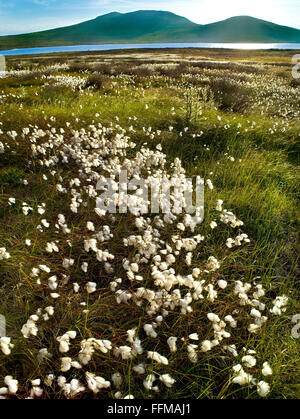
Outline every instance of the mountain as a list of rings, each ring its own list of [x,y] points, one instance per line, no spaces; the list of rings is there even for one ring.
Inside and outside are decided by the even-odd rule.
[[[293,28],[279,25],[263,20],[247,16],[237,16],[218,22],[202,26],[201,31],[201,37],[203,41],[210,42],[237,42],[282,43],[289,43],[300,42],[300,30]]]
[[[206,25],[200,25],[192,22],[185,18],[169,12],[159,11],[137,11],[125,14],[114,12],[100,16],[92,20],[66,27],[27,34],[4,36],[0,37],[0,50],[6,50],[20,48],[93,44],[122,43],[151,43],[174,42],[233,42],[288,43],[300,42],[300,30],[247,16],[239,16]]]

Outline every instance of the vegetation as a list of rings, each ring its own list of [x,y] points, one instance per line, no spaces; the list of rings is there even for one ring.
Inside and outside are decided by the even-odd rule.
[[[9,58],[7,76],[0,80],[0,312],[6,319],[6,336],[0,339],[0,393],[7,398],[129,398],[190,398],[229,399],[266,397],[296,399],[300,397],[299,340],[292,336],[292,318],[300,312],[297,232],[299,228],[299,85],[292,81],[288,52],[226,52],[231,56],[217,62],[205,50],[91,54]],[[188,177],[200,176],[205,182],[205,214],[203,222],[194,226],[185,213],[170,219],[170,214],[139,214],[138,199],[134,199],[136,213],[112,214],[96,211],[97,181],[103,177],[116,176],[121,168],[152,183],[157,179],[180,173]]]

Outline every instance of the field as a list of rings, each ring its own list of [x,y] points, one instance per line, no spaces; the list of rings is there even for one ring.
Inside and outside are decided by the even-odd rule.
[[[298,257],[299,199],[300,82],[292,77],[291,57],[298,51],[245,51],[187,49],[183,50],[147,50],[8,57],[6,74],[0,81],[0,311],[6,322],[6,332],[0,339],[0,398],[137,398],[249,399],[257,398],[298,399],[300,395],[299,338],[300,301]],[[98,208],[101,193],[96,187],[98,181],[110,178],[116,187],[120,170],[127,170],[129,179],[144,180],[150,185],[177,177],[187,186],[184,179],[200,176],[204,183],[204,221],[197,224],[187,212],[175,210],[184,197],[173,192],[171,209],[154,214],[142,212],[139,194],[131,192],[132,212],[111,214]],[[122,192],[116,188],[113,199],[122,204]],[[160,189],[159,196],[163,206],[165,197]]]

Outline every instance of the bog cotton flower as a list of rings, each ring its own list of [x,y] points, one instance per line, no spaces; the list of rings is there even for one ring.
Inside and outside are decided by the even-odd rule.
[[[213,220],[210,224],[211,229],[215,229],[217,227],[217,223],[214,221]]]
[[[241,386],[248,385],[251,383],[252,379],[252,375],[249,374],[245,372],[241,366],[239,364],[233,367],[233,369],[235,375],[232,379],[232,381],[233,383],[241,385]]]
[[[153,351],[148,351],[147,354],[147,358],[152,359],[154,361],[155,361],[160,364],[167,365],[169,363],[167,358],[161,355],[157,352]]]
[[[221,289],[225,289],[227,286],[227,281],[223,280],[219,280],[217,283],[218,285]]]
[[[93,393],[97,394],[102,389],[106,389],[110,387],[111,383],[103,378],[103,377],[96,376],[95,374],[88,372],[86,372],[86,379],[88,386],[88,387]]]
[[[247,367],[250,368],[254,367],[256,364],[256,359],[251,355],[247,355],[242,358],[242,360],[243,364]]]
[[[169,374],[164,374],[160,376],[159,379],[162,382],[167,386],[165,387],[171,388],[175,382],[176,380],[172,378]]]
[[[156,376],[153,374],[149,374],[143,382],[144,387],[149,391],[152,390],[154,381],[156,380]]]
[[[266,397],[270,392],[270,385],[267,383],[263,381],[260,381],[257,385],[257,391],[260,397]]]
[[[176,337],[169,337],[167,341],[168,344],[171,352],[176,352],[177,350],[177,348],[176,343],[178,338]]]
[[[4,355],[10,355],[11,353],[11,349],[15,347],[14,346],[11,342],[11,338],[9,337],[1,337],[0,340],[0,348]]]
[[[89,294],[93,294],[92,293],[96,292],[97,286],[97,284],[93,282],[88,282],[86,286],[86,289]]]
[[[192,340],[199,340],[199,337],[197,333],[193,333],[189,335],[189,338]]]
[[[263,365],[262,374],[265,376],[269,376],[273,374],[273,373],[272,369],[268,363],[269,362],[265,362]]]
[[[0,248],[0,261],[4,259],[9,259],[11,256],[10,255],[6,250],[6,248],[2,247],[4,248]]]
[[[4,379],[4,383],[6,384],[8,388],[10,393],[12,394],[16,394],[18,390],[18,380],[12,378],[14,377],[11,376],[6,376]]]
[[[95,231],[95,227],[93,223],[89,221],[88,223],[87,221],[87,225],[86,225],[88,230],[93,231]]]
[[[222,211],[223,200],[217,200],[216,210],[220,212]]]
[[[201,351],[203,352],[207,352],[211,350],[213,346],[213,345],[210,341],[206,340],[202,342],[201,347]]]

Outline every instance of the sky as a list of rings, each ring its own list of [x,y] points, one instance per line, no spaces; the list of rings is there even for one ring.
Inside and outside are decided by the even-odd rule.
[[[290,26],[300,29],[300,0],[172,0],[145,0],[141,1],[127,0],[0,0],[0,35],[24,33],[70,25],[94,18],[100,15],[114,11],[125,13],[138,10],[162,10],[169,11],[185,17],[196,23],[204,24],[213,22],[239,15],[248,15],[274,22],[278,24]]]

